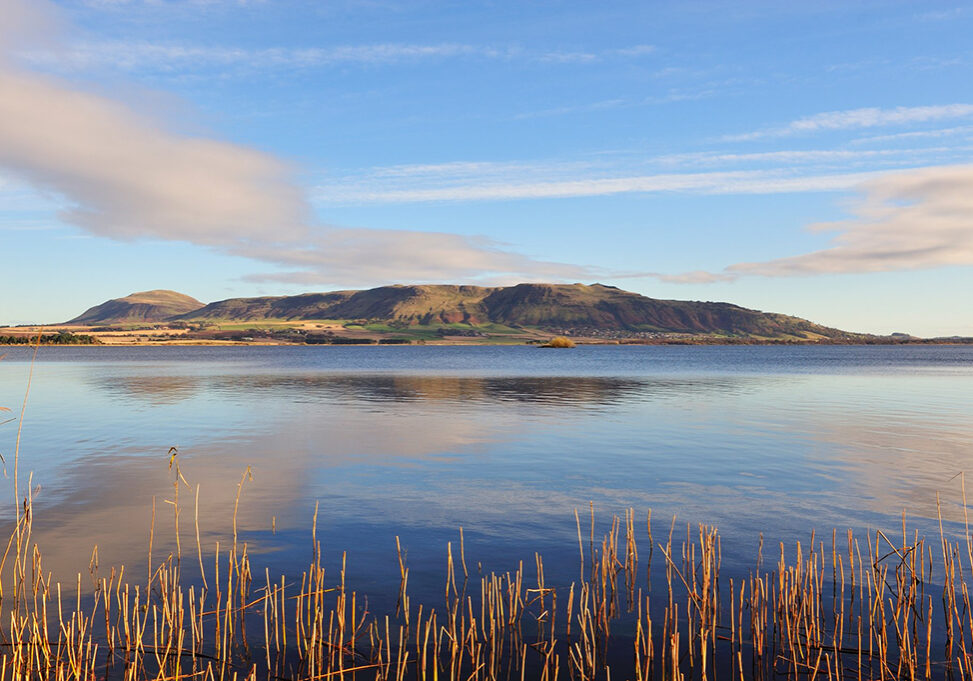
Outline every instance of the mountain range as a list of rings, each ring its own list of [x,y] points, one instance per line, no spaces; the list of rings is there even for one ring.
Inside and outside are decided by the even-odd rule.
[[[604,285],[526,283],[505,287],[488,287],[453,285],[396,285],[363,290],[348,290],[295,295],[229,299],[207,304],[175,291],[160,290],[137,293],[94,306],[65,324],[93,326],[139,322],[154,323],[189,322],[220,323],[319,320],[355,320],[362,323],[410,326],[502,325],[507,327],[542,329],[583,335],[600,332],[645,332],[730,335],[748,337],[840,340],[858,336],[796,317],[744,308],[730,303],[665,300],[656,299]]]

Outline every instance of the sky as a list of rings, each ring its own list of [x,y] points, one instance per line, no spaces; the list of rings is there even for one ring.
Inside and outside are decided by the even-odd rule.
[[[973,5],[956,2],[841,1],[791,2],[476,0],[0,0],[0,325],[60,322],[108,299],[150,289],[174,289],[204,301],[409,283],[509,284],[525,281],[604,283],[657,298],[720,301],[789,314],[855,332],[973,335]]]

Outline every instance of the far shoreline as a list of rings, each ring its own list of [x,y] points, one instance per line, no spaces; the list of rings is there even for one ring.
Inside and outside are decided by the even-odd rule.
[[[369,342],[365,343],[303,343],[224,341],[163,341],[78,343],[70,344],[48,343],[0,343],[0,348],[113,348],[166,347],[175,348],[198,347],[238,348],[249,347],[282,347],[305,348],[310,347],[351,348],[433,347],[543,347],[539,342],[507,342],[438,340],[423,342],[393,343]],[[674,340],[648,341],[644,340],[616,341],[572,339],[577,346],[635,347],[640,346],[671,347],[703,347],[707,346],[742,347],[808,347],[933,346],[973,346],[973,338],[953,339],[922,339],[864,342],[860,341],[834,342],[783,340],[720,339]]]
[[[622,346],[808,346],[927,345],[973,345],[973,337],[953,336],[922,338],[903,333],[884,335],[845,333],[835,336],[781,334],[776,336],[701,332],[598,328],[566,328],[523,326],[501,328],[472,325],[381,325],[361,321],[351,324],[333,320],[304,320],[296,322],[237,322],[194,326],[162,323],[120,323],[115,325],[51,324],[0,326],[0,347],[33,347],[39,343],[47,347],[304,347],[317,345],[354,347],[401,346],[449,346],[456,347],[517,346],[543,346],[560,336],[577,345]]]

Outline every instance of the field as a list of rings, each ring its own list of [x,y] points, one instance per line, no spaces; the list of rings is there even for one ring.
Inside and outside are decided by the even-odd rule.
[[[297,321],[272,319],[253,322],[234,320],[216,320],[201,324],[116,324],[107,327],[75,325],[0,327],[0,336],[20,337],[27,343],[39,334],[53,334],[65,332],[93,337],[98,343],[110,345],[151,345],[174,344],[215,345],[240,344],[269,344],[276,345],[359,341],[367,343],[398,342],[429,344],[517,344],[546,341],[552,334],[543,330],[517,328],[491,323],[474,326],[458,323],[446,323],[426,325],[400,325],[370,322],[366,320],[305,320]]]

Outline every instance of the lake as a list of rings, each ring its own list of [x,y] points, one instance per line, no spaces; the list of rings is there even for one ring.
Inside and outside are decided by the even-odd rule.
[[[21,496],[32,472],[35,535],[42,546],[46,568],[72,583],[74,573],[88,571],[95,544],[100,566],[125,564],[143,574],[155,506],[154,548],[157,556],[176,550],[172,525],[175,495],[179,494],[181,551],[196,560],[195,509],[204,555],[231,536],[235,506],[238,526],[256,564],[276,574],[293,574],[308,563],[314,514],[326,564],[337,570],[346,551],[347,575],[377,613],[393,609],[399,580],[396,536],[406,553],[414,599],[441,599],[448,541],[457,551],[462,527],[465,557],[472,570],[508,571],[542,553],[551,581],[573,579],[578,573],[578,510],[587,537],[592,507],[598,536],[631,507],[643,528],[649,508],[657,534],[699,523],[719,527],[724,573],[741,575],[752,569],[761,540],[771,547],[847,530],[900,529],[904,511],[910,528],[938,533],[937,493],[947,532],[963,534],[962,475],[973,467],[973,348],[966,346],[582,346],[572,350],[546,350],[533,347],[41,347],[22,425],[19,459]],[[0,366],[0,403],[18,417],[31,365],[29,348],[9,348]],[[4,521],[10,526],[14,511],[13,462],[18,423],[0,425],[0,450],[6,461]],[[169,465],[173,446],[181,483]]]

